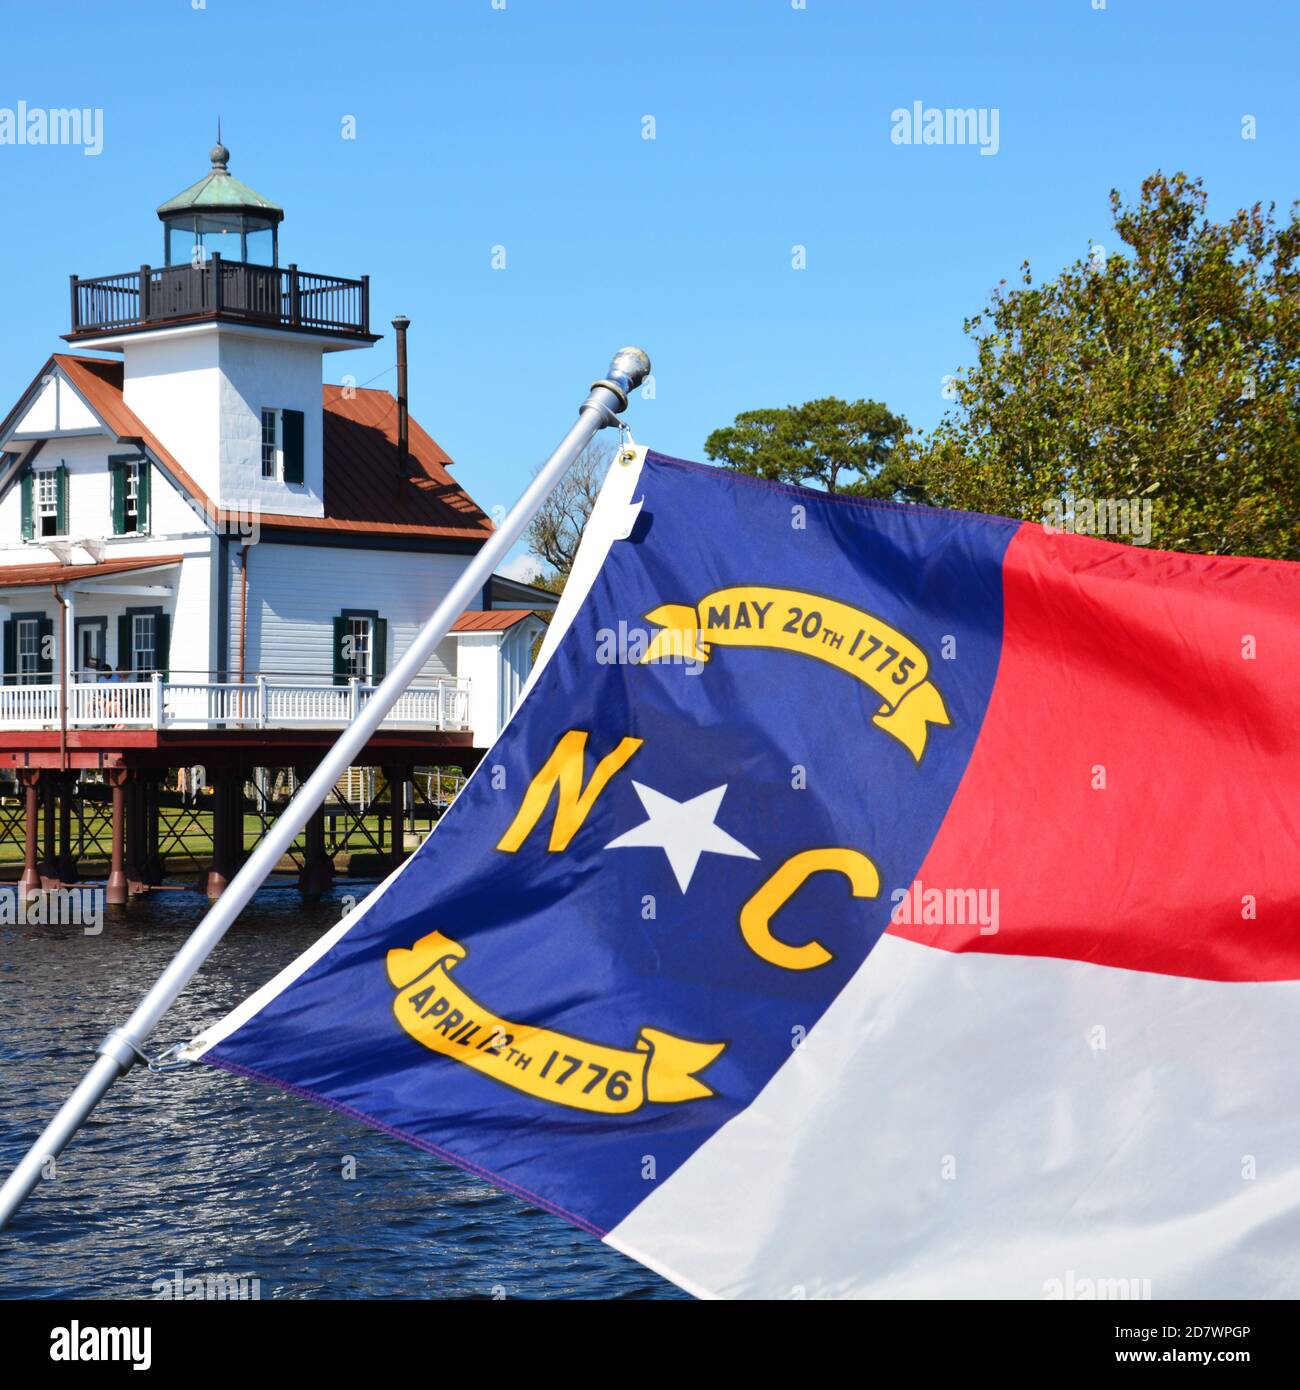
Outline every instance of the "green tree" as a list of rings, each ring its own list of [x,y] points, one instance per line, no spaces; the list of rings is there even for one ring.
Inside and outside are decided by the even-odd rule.
[[[908,432],[907,422],[880,402],[865,400],[846,402],[832,396],[795,406],[754,410],[738,414],[733,425],[713,431],[704,442],[708,457],[734,469],[772,481],[818,487],[832,493],[845,493],[882,498],[913,494],[909,478],[900,475],[895,461],[899,444]]]
[[[1020,287],[997,289],[987,308],[964,325],[975,346],[975,363],[953,379],[954,408],[929,437],[907,441],[913,493],[944,504],[1038,521],[1070,499],[1151,499],[1151,542],[1161,548],[1296,558],[1300,553],[1300,225],[1296,207],[1284,224],[1258,203],[1218,224],[1208,218],[1202,181],[1157,173],[1144,180],[1138,202],[1127,206],[1111,192],[1112,225],[1125,252],[1097,247],[1051,281],[1035,286],[1026,262]]]

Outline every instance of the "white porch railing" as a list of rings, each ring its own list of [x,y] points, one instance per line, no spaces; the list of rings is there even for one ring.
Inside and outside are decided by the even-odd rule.
[[[172,682],[156,675],[151,680],[116,683],[68,683],[68,724],[69,729],[105,728],[186,729],[223,728],[339,728],[352,721],[376,690],[372,684],[353,679],[343,686],[278,681],[262,677],[247,683]],[[467,678],[443,678],[432,685],[408,687],[387,716],[382,727],[422,728],[438,731],[470,731],[470,686]],[[56,729],[60,727],[60,687],[49,685],[0,685],[0,729]]]

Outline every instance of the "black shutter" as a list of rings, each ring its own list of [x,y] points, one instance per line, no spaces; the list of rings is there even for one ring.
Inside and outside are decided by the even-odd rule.
[[[126,491],[125,462],[120,459],[109,459],[111,513],[113,534],[120,535],[125,532],[125,495]]]
[[[56,529],[58,535],[65,536],[69,534],[68,522],[68,471],[65,465],[61,464],[56,468]]]
[[[372,638],[372,681],[377,684],[387,674],[387,637],[388,629],[387,620],[377,616],[373,621]]]
[[[340,615],[333,618],[333,684],[338,685],[346,685],[350,674],[350,665],[344,654],[344,645],[348,632],[348,619]]]
[[[13,685],[17,683],[16,621],[10,618],[3,623],[3,680],[6,685]]]
[[[21,479],[21,532],[23,539],[30,540],[34,538],[35,531],[34,524],[34,503],[33,499],[34,483],[32,470],[29,466],[24,472]]]
[[[170,616],[164,612],[159,612],[155,618],[155,668],[166,680],[169,674]]]
[[[130,672],[132,665],[132,619],[126,613],[118,616],[117,627],[118,636],[117,640],[118,646],[115,667],[124,667]]]
[[[38,667],[39,683],[48,684],[52,682],[54,669],[54,622],[52,618],[42,616],[39,625]]]
[[[305,475],[304,452],[305,417],[303,412],[286,409],[282,411],[283,462],[283,481],[287,484],[303,484]]]

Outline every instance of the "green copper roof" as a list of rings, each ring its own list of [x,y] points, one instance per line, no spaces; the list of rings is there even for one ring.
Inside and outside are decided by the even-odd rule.
[[[212,169],[204,178],[160,206],[157,211],[160,217],[190,210],[240,210],[259,214],[277,222],[283,218],[283,210],[232,176],[228,171],[229,151],[219,142],[211,152]]]

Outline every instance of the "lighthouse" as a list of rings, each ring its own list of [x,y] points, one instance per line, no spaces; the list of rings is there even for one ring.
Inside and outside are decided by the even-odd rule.
[[[268,765],[307,770],[359,710],[494,528],[407,401],[408,318],[394,319],[395,358],[369,375],[391,374],[396,391],[323,384],[326,354],[372,348],[369,281],[282,265],[284,209],[234,176],[230,151],[218,138],[202,177],[157,207],[162,255],[122,273],[71,276],[68,350],[48,357],[0,425],[0,775],[15,778],[27,808],[24,887],[70,881],[78,872],[70,828],[87,786],[112,786],[114,842],[110,892],[145,892],[169,870],[159,839],[162,791],[177,766],[198,767],[212,789],[213,859],[202,880],[217,893],[241,860],[249,790]],[[552,594],[497,574],[398,702],[368,750],[369,786],[386,785],[384,865],[400,859],[415,769],[452,766],[468,773],[495,738],[521,691]],[[331,872],[322,821],[310,833],[303,891],[318,891]]]

